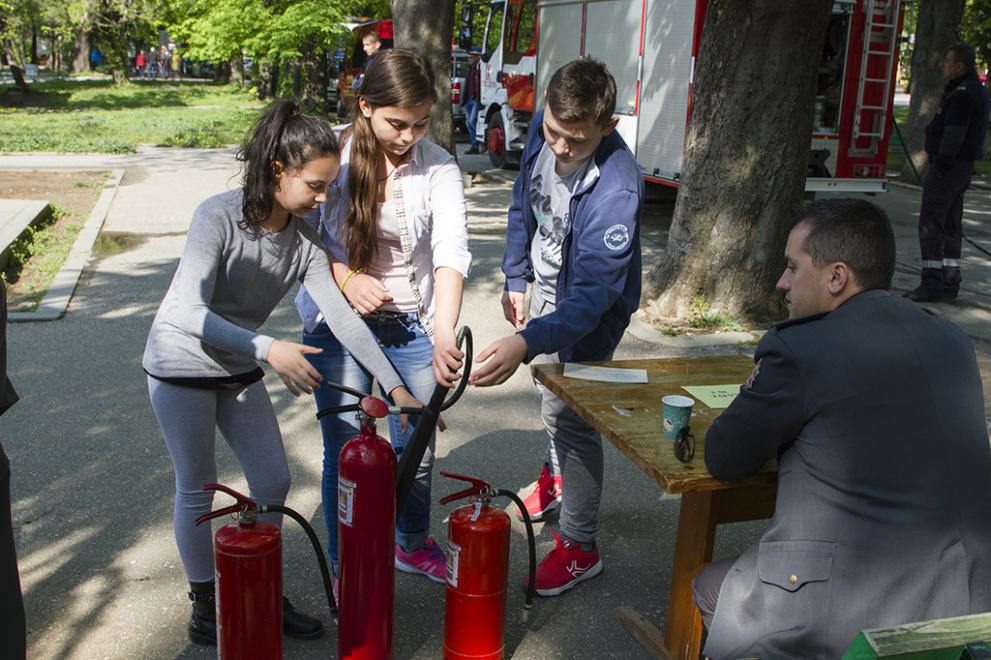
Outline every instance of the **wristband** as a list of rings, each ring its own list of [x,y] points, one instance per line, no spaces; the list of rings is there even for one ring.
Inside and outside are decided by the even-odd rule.
[[[340,291],[343,293],[345,285],[352,276],[361,272],[360,269],[358,271],[349,269],[348,273],[344,279],[341,283],[339,287]]]

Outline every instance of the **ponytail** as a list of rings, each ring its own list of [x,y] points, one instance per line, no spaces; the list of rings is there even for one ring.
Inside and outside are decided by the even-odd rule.
[[[316,157],[339,156],[340,150],[337,139],[329,125],[321,119],[302,114],[297,104],[292,101],[275,102],[256,122],[251,132],[237,153],[236,158],[243,164],[242,186],[243,190],[242,219],[238,224],[242,229],[253,231],[271,215],[277,185],[275,163],[281,163],[285,172],[301,168]]]
[[[342,136],[345,142],[350,141],[350,162],[348,172],[348,182],[351,205],[344,222],[349,267],[356,270],[367,268],[375,258],[377,249],[378,194],[378,170],[382,155],[370,121],[361,111],[358,99],[363,98],[372,107],[396,106],[409,109],[437,99],[433,72],[428,61],[413,51],[402,49],[388,49],[377,54],[370,65],[358,90],[352,111],[352,123]]]

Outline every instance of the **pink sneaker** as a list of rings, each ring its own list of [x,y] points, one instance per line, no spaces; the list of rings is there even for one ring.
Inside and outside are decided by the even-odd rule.
[[[523,503],[532,521],[542,521],[546,515],[560,508],[563,485],[562,476],[552,477],[545,462],[532,493],[524,498]],[[523,520],[522,514],[518,513],[518,519]]]
[[[555,534],[557,545],[539,564],[536,571],[536,593],[541,596],[556,596],[584,581],[601,573],[603,566],[597,545],[591,552],[583,551],[578,544],[565,540]],[[528,583],[524,579],[524,587]]]
[[[446,580],[447,563],[444,553],[432,538],[428,538],[423,547],[411,552],[405,552],[397,542],[395,549],[395,567],[404,572],[423,575],[435,582],[443,584]]]

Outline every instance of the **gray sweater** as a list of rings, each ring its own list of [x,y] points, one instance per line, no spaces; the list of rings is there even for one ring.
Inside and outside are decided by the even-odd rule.
[[[259,229],[257,236],[237,226],[242,217],[242,190],[237,189],[214,196],[201,203],[194,213],[183,256],[150,330],[143,358],[143,367],[150,375],[168,378],[223,377],[251,372],[266,357],[274,338],[256,332],[297,280],[302,282],[318,305],[332,331],[348,351],[376,377],[386,392],[403,384],[366,325],[347,303],[332,280],[327,256],[315,232],[299,218],[291,216],[288,225],[276,234]]]

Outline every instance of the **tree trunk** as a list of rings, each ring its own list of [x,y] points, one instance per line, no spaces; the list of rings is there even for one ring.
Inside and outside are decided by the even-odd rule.
[[[454,155],[454,148],[450,77],[451,65],[451,43],[454,19],[454,0],[391,0],[394,23],[394,46],[415,49],[431,63],[435,76],[437,99],[432,111],[429,135],[431,140]]]
[[[89,46],[89,42],[88,33],[82,31],[77,37],[75,43],[75,49],[76,53],[73,61],[72,68],[72,72],[81,72],[90,71]]]
[[[229,72],[229,79],[239,87],[243,87],[245,83],[245,73],[243,56],[240,53],[232,57],[231,57],[226,68]]]
[[[331,111],[326,105],[327,69],[327,61],[326,54],[311,47],[303,49],[300,63],[301,85],[301,95],[300,104],[304,112],[311,113],[316,111],[325,112]]]
[[[685,148],[681,183],[665,253],[648,275],[645,304],[649,316],[687,318],[691,300],[701,294],[713,312],[725,312],[761,322],[781,314],[780,300],[772,293],[783,264],[783,253],[791,217],[802,201],[810,148],[817,70],[833,4],[832,0],[800,0],[784,3],[774,0],[714,0],[709,3],[694,80],[692,113]]]
[[[924,149],[925,127],[933,117],[938,107],[945,83],[942,78],[941,61],[947,48],[959,41],[959,26],[964,12],[965,0],[919,0],[915,44],[911,61],[912,90],[908,118],[902,132],[905,137],[910,157],[920,175],[924,177],[928,164]],[[907,159],[898,179],[917,185],[917,179],[910,163]]]
[[[253,75],[255,79],[256,88],[256,92],[258,99],[263,101],[274,97],[274,92],[277,82],[277,68],[271,61],[255,59],[254,64]]]

